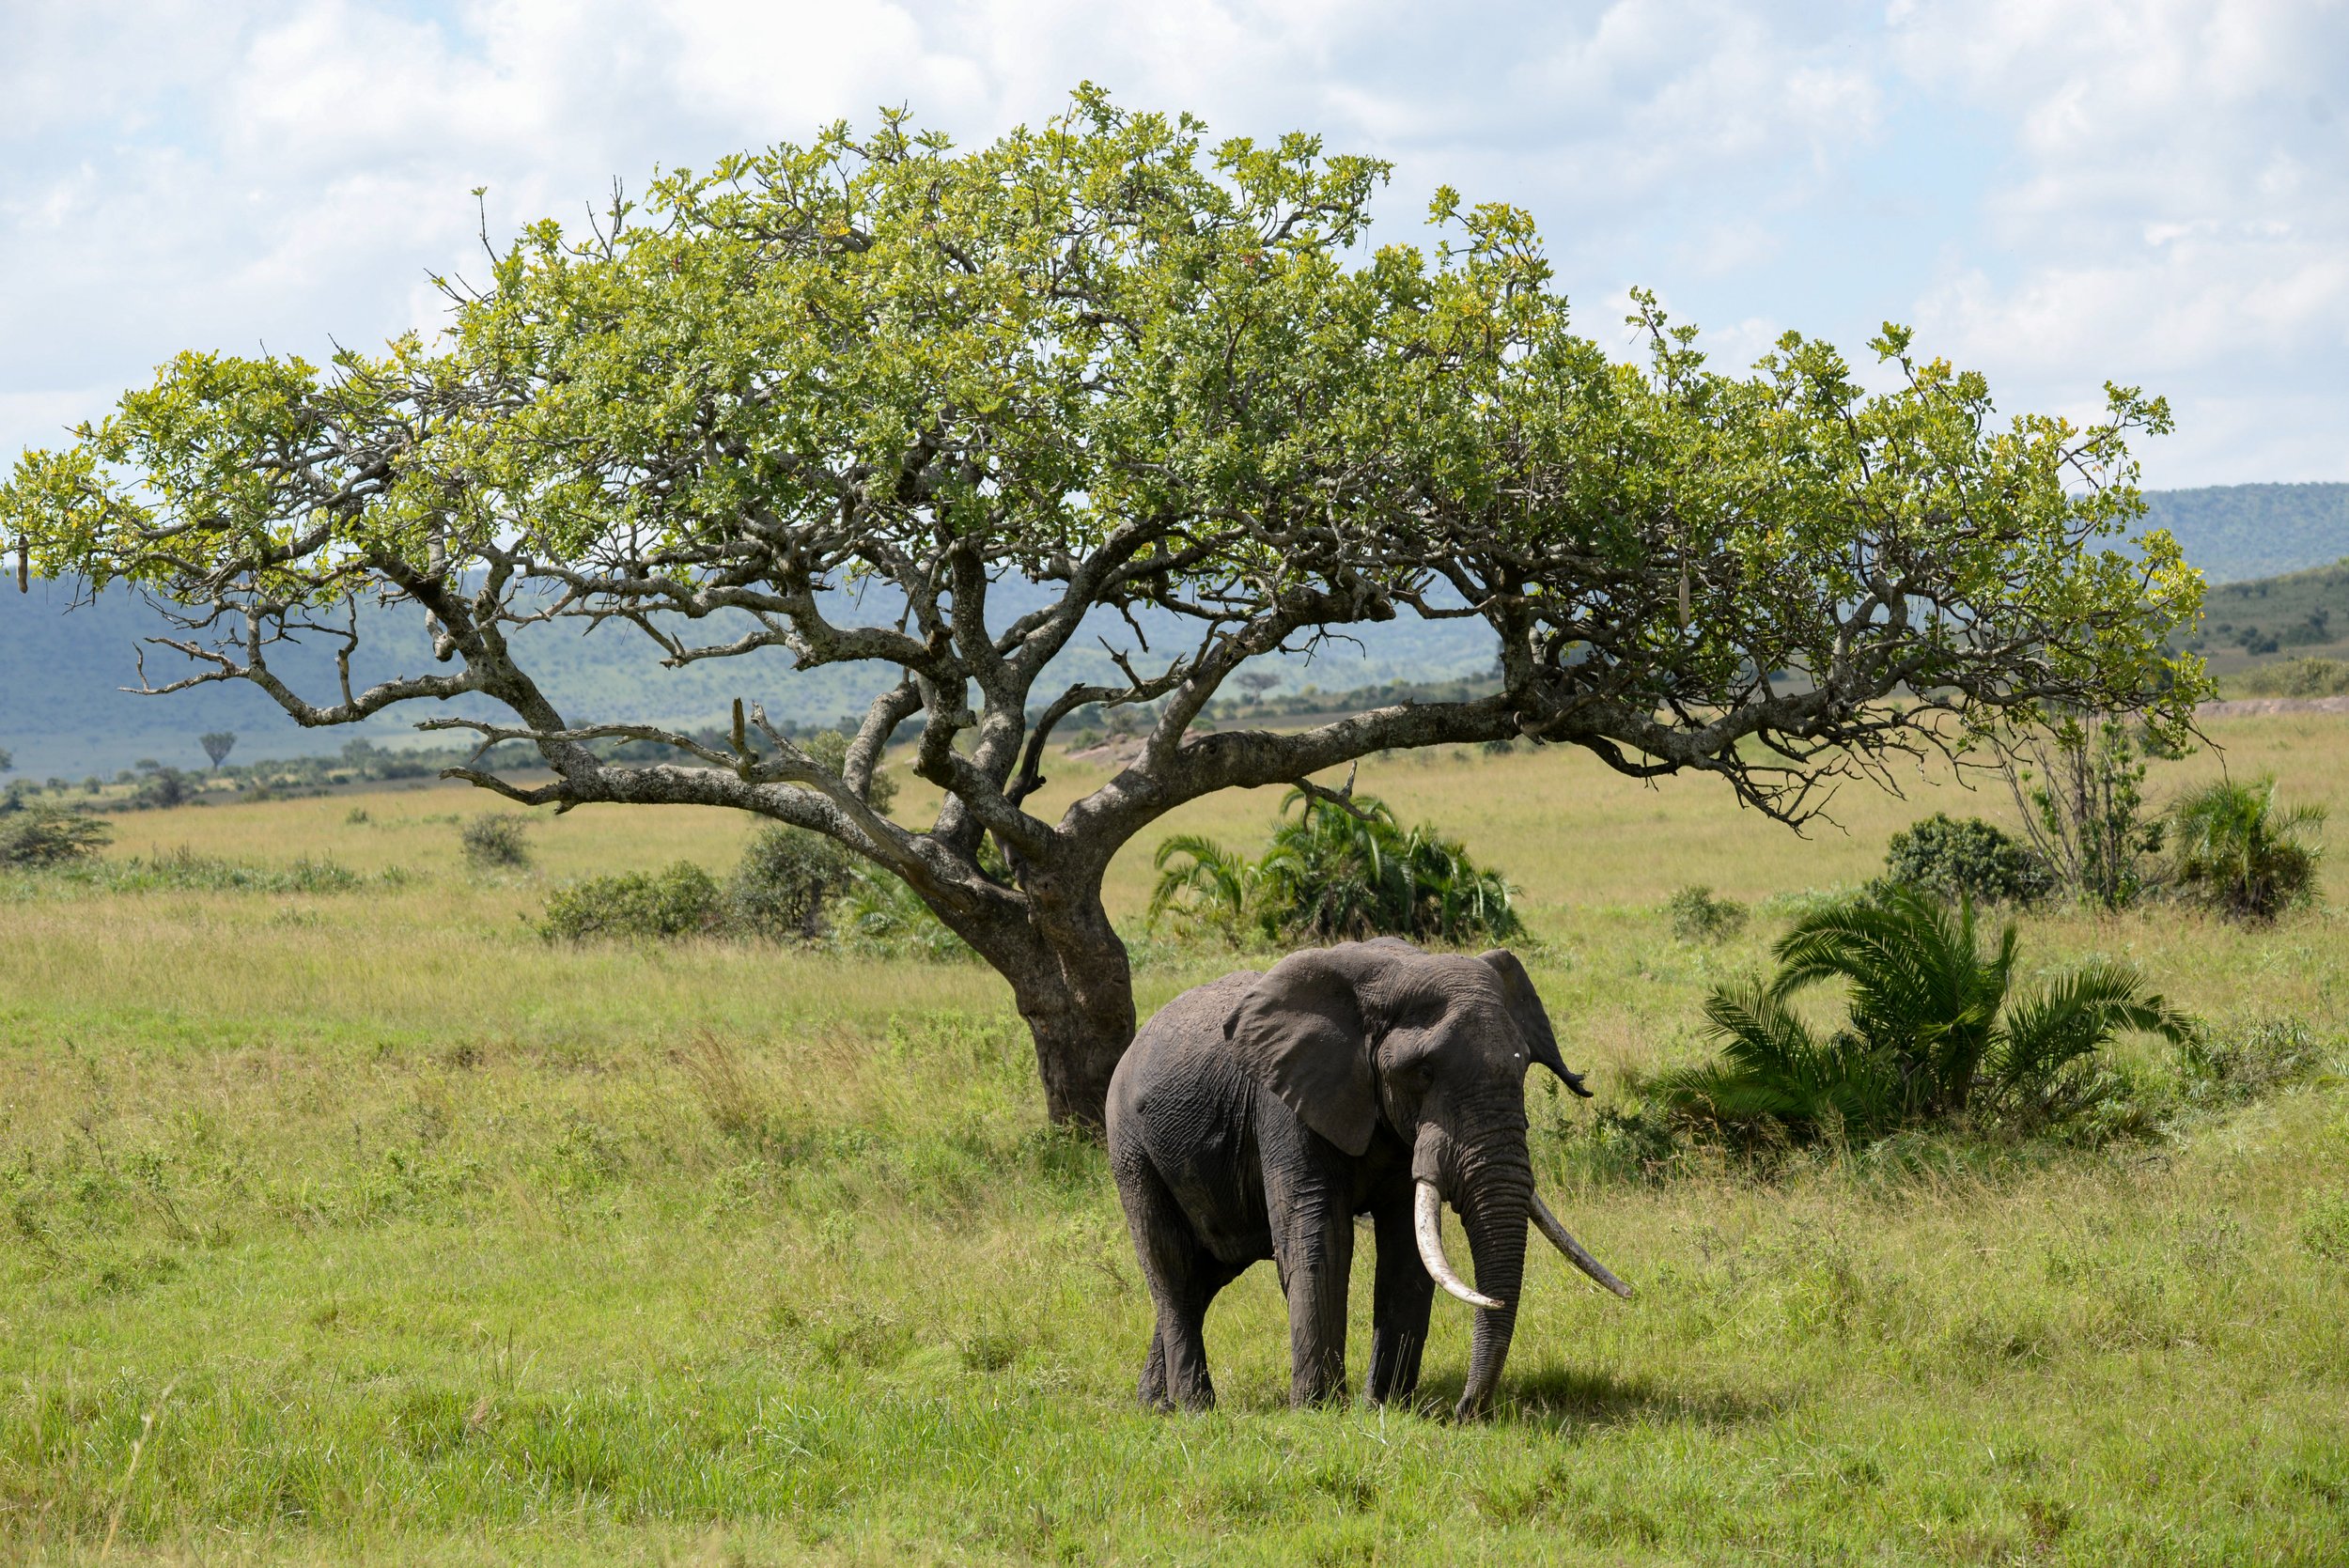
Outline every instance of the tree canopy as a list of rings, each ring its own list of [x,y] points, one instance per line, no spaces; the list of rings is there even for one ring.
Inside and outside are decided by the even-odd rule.
[[[1634,364],[1577,334],[1527,214],[1438,193],[1424,245],[1370,245],[1368,207],[1388,171],[1303,136],[1210,143],[1196,120],[1128,111],[1088,86],[1057,119],[966,151],[900,115],[661,179],[578,230],[538,224],[449,294],[447,328],[315,365],[294,357],[183,354],[61,451],[27,453],[0,496],[0,520],[40,572],[134,585],[176,608],[186,674],[152,688],[246,679],[306,725],[344,723],[415,699],[486,698],[500,711],[424,722],[536,744],[553,779],[521,789],[477,768],[458,773],[528,803],[691,802],[745,810],[817,831],[895,873],[1013,982],[1056,1115],[1090,1121],[1134,1020],[1126,960],[1098,898],[1102,870],[1132,834],[1182,802],[1221,788],[1295,782],[1378,749],[1519,737],[1581,746],[1634,774],[1709,771],[1770,815],[1799,822],[1842,777],[1880,773],[1903,753],[1983,747],[2051,707],[2133,711],[2174,734],[2206,685],[2198,660],[2167,651],[2202,591],[2166,533],[2125,537],[2141,512],[2129,439],[2168,428],[2166,405],[2119,386],[2098,423],[1998,414],[1983,377],[1917,354],[1896,326],[1875,342],[1888,388],[1874,392],[1831,347],[1790,334],[1748,372],[1723,372],[1645,295]],[[635,639],[669,667],[778,646],[802,668],[859,660],[894,672],[835,768],[791,742],[747,690],[730,744],[555,708],[508,644],[516,628],[549,621]],[[1199,726],[1203,707],[1248,659],[1404,614],[1482,618],[1499,637],[1498,691],[1470,701],[1399,705],[1288,733]],[[1051,821],[1029,811],[1054,726],[1091,704],[1143,712],[1141,756]],[[1149,609],[1190,628],[1177,645],[1119,652],[1114,680],[1048,677],[1090,612]],[[357,680],[358,602],[409,605],[432,629],[436,666]],[[927,826],[900,825],[868,800],[882,749],[905,737],[945,803]],[[286,640],[323,640],[344,655],[336,689],[297,692],[270,662]],[[590,744],[611,737],[664,740],[690,763],[620,764]],[[990,593],[1015,577],[1050,588],[1012,615],[990,610]],[[843,613],[868,583],[885,613]]]

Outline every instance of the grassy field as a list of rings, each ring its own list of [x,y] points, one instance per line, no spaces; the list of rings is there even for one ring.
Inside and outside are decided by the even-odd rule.
[[[531,828],[536,870],[484,878],[460,863],[457,824],[492,802],[442,788],[118,817],[116,858],[178,848],[274,865],[326,855],[364,878],[334,893],[112,892],[0,881],[0,1559],[39,1562],[1503,1561],[2340,1562],[2349,1544],[2349,1027],[2348,856],[2326,867],[2326,907],[2251,933],[2165,908],[2108,921],[2055,913],[2026,921],[2027,968],[2123,955],[2220,1032],[2298,1019],[2329,1059],[2295,1084],[2183,1115],[2164,1136],[2096,1150],[1919,1151],[1812,1162],[1766,1183],[1724,1170],[1643,1182],[1591,1157],[1591,1109],[1535,1092],[1536,1154],[1559,1209],[1641,1295],[1623,1305],[1536,1255],[1498,1420],[1476,1428],[1361,1408],[1288,1412],[1284,1316],[1268,1268],[1225,1294],[1208,1326],[1222,1408],[1202,1418],[1144,1415],[1130,1396],[1150,1316],[1100,1154],[1043,1126],[1026,1038],[987,970],[805,955],[730,943],[550,948],[527,925],[562,877],[692,859],[724,874],[751,825],[694,813],[587,808]],[[1856,789],[1808,840],[1763,822],[1703,780],[1639,786],[1574,753],[1440,753],[1367,763],[1361,785],[1457,835],[1523,887],[1531,968],[1605,1108],[1631,1073],[1700,1056],[1697,1004],[1711,981],[1757,966],[1784,920],[1766,900],[1866,879],[1892,830],[1934,809],[2009,815],[2004,797],[1919,782],[1904,800]],[[2235,773],[2270,769],[2349,825],[2349,726],[2284,716],[2213,726]],[[1675,942],[1658,906],[1688,882],[1762,906],[1746,936],[1717,949]],[[1275,791],[1213,800],[1165,825],[1252,846],[1271,826]],[[1140,952],[1144,1007],[1234,965],[1229,955],[1149,944]],[[1439,1310],[1425,1395],[1448,1404],[1466,1366],[1466,1314]],[[1119,862],[1112,908],[1138,916],[1153,837]],[[2155,768],[2157,796],[2220,766],[2209,753]]]

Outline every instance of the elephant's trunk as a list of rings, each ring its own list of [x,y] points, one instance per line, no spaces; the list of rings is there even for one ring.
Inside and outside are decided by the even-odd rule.
[[[1471,1358],[1467,1382],[1455,1413],[1464,1420],[1483,1415],[1488,1405],[1510,1349],[1523,1272],[1532,1186],[1530,1169],[1520,1157],[1514,1165],[1480,1172],[1466,1188],[1466,1202],[1459,1205],[1480,1291],[1503,1304],[1478,1312],[1472,1330]]]
[[[1521,1131],[1515,1137],[1500,1136],[1472,1147],[1455,1143],[1435,1126],[1423,1127],[1415,1151],[1414,1173],[1421,1183],[1418,1194],[1423,1257],[1436,1281],[1480,1308],[1473,1327],[1470,1373],[1456,1413],[1464,1419],[1483,1415],[1500,1378],[1512,1340],[1534,1191]],[[1435,1224],[1439,1188],[1460,1214],[1477,1276],[1473,1292],[1459,1284],[1442,1260]]]

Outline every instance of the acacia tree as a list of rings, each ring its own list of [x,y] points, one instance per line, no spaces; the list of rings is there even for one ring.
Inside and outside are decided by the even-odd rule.
[[[1629,774],[1710,771],[1767,815],[1799,823],[1845,775],[1882,776],[1901,755],[1989,744],[2050,703],[2134,711],[2180,726],[2203,678],[2164,638],[2199,610],[2201,583],[2160,532],[2125,555],[2108,548],[2139,514],[2127,437],[2167,426],[2165,406],[2117,387],[2102,423],[1997,418],[1981,378],[1914,357],[1896,328],[1876,343],[1899,384],[1872,396],[1830,348],[1790,335],[1749,374],[1723,375],[1645,299],[1646,363],[1624,365],[1575,334],[1526,216],[1439,193],[1428,246],[1366,247],[1367,203],[1387,171],[1301,136],[1206,146],[1195,120],[1126,112],[1087,87],[1060,119],[964,152],[898,116],[663,179],[577,233],[540,224],[451,295],[447,331],[332,362],[183,355],[62,451],[26,455],[0,510],[41,571],[137,585],[171,608],[190,671],[151,690],[242,679],[306,725],[347,723],[420,698],[497,704],[423,723],[536,746],[553,779],[524,789],[471,766],[452,774],[526,803],[683,802],[743,810],[816,831],[897,876],[1008,980],[1032,1032],[1051,1115],[1092,1124],[1135,1020],[1128,961],[1099,895],[1111,858],[1168,810],[1216,790],[1296,782],[1382,749],[1527,737],[1584,747]],[[781,647],[802,668],[864,662],[891,672],[837,768],[795,746],[745,690],[730,744],[556,707],[518,652],[516,630],[547,622],[630,637],[668,667]],[[1480,617],[1499,635],[1498,691],[1470,701],[1399,704],[1289,733],[1194,725],[1244,660],[1398,615]],[[1089,705],[1144,715],[1141,754],[1052,819],[1033,810],[1055,725]],[[1190,628],[1177,645],[1118,652],[1113,679],[1055,675],[1089,612],[1148,610]],[[422,616],[439,666],[354,680],[362,600]],[[876,811],[870,791],[885,746],[911,737],[913,770],[944,793],[926,827]],[[338,648],[339,686],[298,692],[272,658],[303,638]],[[592,745],[614,737],[663,741],[690,762],[623,765]],[[863,584],[886,584],[887,613],[844,610]],[[1042,585],[999,612],[1006,581]]]

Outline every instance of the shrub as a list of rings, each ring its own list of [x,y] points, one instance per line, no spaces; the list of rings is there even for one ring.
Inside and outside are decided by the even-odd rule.
[[[92,858],[111,839],[110,826],[89,815],[52,806],[35,806],[0,819],[0,866],[17,869],[56,866]]]
[[[2123,965],[2097,964],[2057,977],[2033,994],[2014,994],[2018,935],[2009,923],[1987,955],[1979,948],[1971,904],[1952,908],[1911,887],[1898,886],[1804,917],[1776,946],[1777,974],[1717,989],[1704,1004],[1710,1032],[1724,1048],[1720,1061],[1659,1076],[1657,1089],[1684,1126],[1750,1150],[1822,1141],[1867,1142],[1901,1129],[1958,1119],[2030,1131],[2067,1120],[2094,1105],[2110,1086],[2093,1058],[2121,1029],[2148,1030],[2183,1042],[2190,1026]],[[1850,985],[1847,1021],[1824,1039],[1788,1005],[1797,993],[1827,979]]]
[[[718,883],[708,872],[691,862],[679,861],[658,874],[630,873],[589,878],[559,890],[550,898],[539,930],[547,939],[583,940],[601,938],[670,938],[708,932],[720,926],[724,902]]]
[[[186,846],[152,856],[110,860],[82,859],[56,865],[57,876],[75,884],[117,893],[210,892],[284,893],[340,893],[359,890],[370,880],[329,859],[303,856],[285,865],[255,864],[202,855]],[[392,867],[371,880],[395,887],[407,881],[407,873]]]
[[[1283,800],[1283,815],[1301,804],[1299,816],[1276,828],[1266,856],[1252,863],[1202,836],[1184,835],[1162,842],[1155,861],[1161,874],[1149,905],[1152,923],[1170,914],[1237,939],[1243,930],[1269,939],[1335,941],[1386,935],[1451,941],[1506,939],[1522,932],[1504,877],[1475,865],[1461,846],[1423,825],[1405,831],[1381,800],[1364,795],[1344,804],[1293,788]]]
[[[1715,943],[1728,939],[1744,930],[1749,916],[1745,906],[1735,901],[1715,897],[1707,886],[1688,886],[1674,892],[1665,906],[1674,936],[1683,941]]]
[[[2237,919],[2264,922],[2310,896],[2319,848],[2306,842],[2325,820],[2324,809],[2310,804],[2279,811],[2274,800],[2276,783],[2270,776],[2245,783],[2221,779],[2189,792],[2170,806],[2172,883],[2180,895]]]
[[[475,816],[465,823],[459,832],[464,859],[476,869],[521,868],[529,865],[530,854],[523,836],[530,820],[512,813],[493,813]]]
[[[2030,846],[1977,816],[1959,821],[1939,812],[1891,836],[1886,861],[1886,880],[1912,886],[1952,900],[1968,899],[1981,904],[2030,904],[2053,892],[2056,875]]]
[[[2242,676],[2241,689],[2246,695],[2304,698],[2349,694],[2349,661],[2316,657],[2296,657],[2252,668]]]
[[[187,774],[175,768],[156,768],[147,773],[127,802],[133,809],[168,809],[186,803],[194,798],[198,786]]]
[[[805,830],[775,825],[762,831],[751,842],[726,889],[727,923],[743,933],[774,940],[815,940],[824,933],[827,906],[848,887],[853,864],[849,853],[832,840]]]
[[[2258,1017],[2225,1029],[2201,1032],[2186,1042],[2179,1057],[2184,1098],[2190,1103],[2223,1106],[2244,1103],[2315,1071],[2325,1055],[2326,1047],[2301,1020],[2279,1017]]]
[[[862,951],[936,961],[975,959],[976,954],[946,926],[908,885],[889,872],[858,865],[851,870],[849,886],[837,906],[838,932],[849,946]]]
[[[2146,859],[2161,851],[2164,822],[2147,816],[2142,785],[2147,771],[2144,747],[2124,722],[2111,716],[2071,715],[2020,748],[2028,766],[2009,757],[2005,773],[2038,858],[2080,901],[2109,909],[2132,905],[2149,888]]]

